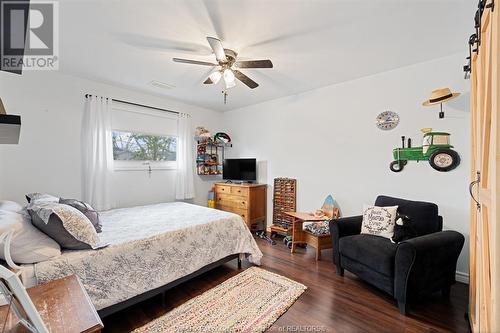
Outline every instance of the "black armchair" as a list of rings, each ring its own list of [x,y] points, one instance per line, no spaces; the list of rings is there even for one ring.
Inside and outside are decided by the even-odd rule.
[[[375,202],[375,206],[391,206],[398,205],[398,212],[410,217],[413,226],[418,236],[396,244],[385,238],[371,235],[361,234],[362,216],[356,216],[331,220],[329,225],[332,239],[334,259],[338,275],[343,275],[345,268],[367,282],[388,293],[396,299],[401,313],[406,314],[408,301],[414,298],[437,291],[442,291],[444,296],[449,296],[451,285],[455,283],[456,264],[464,243],[464,235],[454,231],[442,231],[442,217],[438,215],[438,206],[432,203],[412,201],[384,196],[379,196]]]

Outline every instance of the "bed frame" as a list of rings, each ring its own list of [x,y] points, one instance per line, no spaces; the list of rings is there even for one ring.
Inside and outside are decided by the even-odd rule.
[[[188,275],[184,276],[165,285],[151,290],[131,298],[98,311],[99,316],[103,318],[138,303],[163,293],[172,288],[224,264],[236,258],[238,269],[242,269],[241,261],[245,256],[245,254],[232,254],[215,262],[205,266],[194,272]],[[10,245],[13,234],[12,229],[0,235],[0,247],[3,242],[4,248],[5,262],[0,262],[4,266],[8,268],[18,276],[20,275],[22,268],[14,263],[10,255]]]
[[[99,316],[103,318],[122,310],[133,305],[151,298],[157,295],[165,293],[168,290],[211,270],[224,264],[232,260],[237,259],[238,269],[241,269],[241,254],[233,254],[208,265],[188,275],[184,276],[165,285],[155,289],[146,292],[119,303],[113,305],[98,311]]]

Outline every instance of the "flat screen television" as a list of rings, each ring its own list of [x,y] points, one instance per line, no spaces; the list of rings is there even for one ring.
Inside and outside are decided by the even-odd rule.
[[[223,165],[223,179],[225,180],[246,181],[251,182],[256,181],[256,159],[248,158],[244,159],[240,158],[241,159],[225,159]]]

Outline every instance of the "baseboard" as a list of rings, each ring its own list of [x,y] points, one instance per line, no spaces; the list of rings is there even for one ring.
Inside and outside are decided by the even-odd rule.
[[[469,274],[467,273],[456,271],[456,281],[459,282],[467,284],[469,284]]]

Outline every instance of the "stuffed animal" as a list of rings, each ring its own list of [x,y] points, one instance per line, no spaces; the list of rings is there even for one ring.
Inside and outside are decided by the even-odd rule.
[[[202,126],[198,126],[200,127],[197,127],[195,133],[196,137],[204,138],[206,139],[211,138],[211,136],[210,131],[206,128]]]
[[[398,214],[396,218],[396,222],[394,228],[394,234],[391,240],[393,243],[397,243],[413,238],[417,236],[417,234],[412,226],[411,220],[407,215]]]

